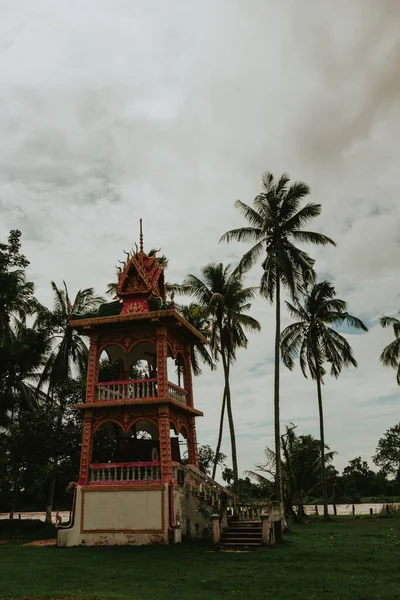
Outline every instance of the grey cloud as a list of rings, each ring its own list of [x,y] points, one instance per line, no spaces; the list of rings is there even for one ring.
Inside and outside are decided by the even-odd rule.
[[[138,237],[138,218],[144,218],[146,247],[161,247],[171,260],[167,279],[176,281],[210,261],[237,262],[247,246],[217,244],[222,232],[243,222],[232,206],[237,197],[250,204],[260,188],[260,174],[267,169],[310,182],[313,200],[322,202],[323,212],[314,227],[337,240],[337,249],[310,249],[321,272],[328,273],[353,312],[373,319],[383,311],[395,312],[398,307],[399,254],[398,151],[400,120],[396,112],[398,78],[389,59],[398,48],[397,1],[313,2],[253,0],[249,5],[239,0],[111,2],[104,0],[81,2],[0,0],[0,37],[7,46],[0,56],[0,235],[3,240],[12,226],[22,228],[24,249],[31,262],[30,272],[42,301],[51,304],[50,280],[66,280],[72,292],[92,284],[100,294],[115,275],[115,263]],[[379,399],[397,391],[393,374],[381,368],[377,356],[391,334],[375,325],[368,336],[353,341],[360,368],[326,385],[327,434],[330,446],[341,451],[340,466],[355,452],[370,456],[380,432],[392,425],[392,416],[380,414]],[[270,304],[257,299],[252,312],[263,324],[262,334],[251,337],[248,350],[239,354],[233,373],[234,410],[239,434],[250,437],[238,442],[241,468],[251,468],[263,455],[264,446],[273,444],[272,403],[274,314]],[[282,422],[299,420],[299,432],[319,434],[313,385],[297,371],[282,375]],[[214,444],[223,376],[205,370],[201,379],[195,381],[196,403],[206,416],[199,423],[199,441]],[[360,422],[353,440],[341,439],[341,423],[356,419]],[[261,270],[259,265],[247,276],[248,285],[257,285]],[[290,323],[285,312],[282,325]]]

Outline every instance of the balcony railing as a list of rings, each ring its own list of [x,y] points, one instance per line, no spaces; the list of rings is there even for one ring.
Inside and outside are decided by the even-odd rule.
[[[184,404],[188,403],[187,402],[187,392],[182,388],[170,382],[168,382],[168,396],[174,400],[175,400]]]
[[[101,485],[112,484],[121,484],[129,482],[148,482],[161,481],[161,471],[160,462],[136,462],[132,463],[109,463],[91,464],[89,470],[89,484],[97,484]]]
[[[96,392],[95,401],[114,401],[147,398],[156,398],[158,393],[157,384],[157,379],[153,378],[151,379],[144,379],[121,381],[101,382],[96,385]],[[168,397],[183,404],[187,404],[187,392],[182,388],[168,381]]]
[[[155,379],[146,379],[98,383],[96,387],[96,401],[136,399],[153,397],[157,397],[157,380]]]

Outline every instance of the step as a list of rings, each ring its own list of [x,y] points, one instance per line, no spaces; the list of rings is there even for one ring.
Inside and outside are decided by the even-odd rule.
[[[261,527],[261,521],[228,521],[228,526],[231,527]]]
[[[247,539],[248,538],[259,538],[263,537],[261,531],[231,531],[227,530],[229,531],[222,531],[221,533],[221,537],[225,536],[243,539],[243,538]]]
[[[245,543],[247,544],[241,543],[222,543],[221,542],[220,547],[221,550],[226,549],[235,549],[242,550],[247,549],[256,550],[256,549],[261,547],[261,543]]]
[[[232,534],[234,534],[239,536],[243,536],[250,535],[248,536],[258,535],[262,535],[262,530],[260,529],[232,529],[228,528],[226,529],[224,528],[221,533],[222,535],[227,533]]]
[[[219,543],[221,544],[232,543],[245,545],[250,543],[253,544],[260,544],[262,543],[262,539],[248,538],[244,539],[236,538],[227,538],[221,537]]]

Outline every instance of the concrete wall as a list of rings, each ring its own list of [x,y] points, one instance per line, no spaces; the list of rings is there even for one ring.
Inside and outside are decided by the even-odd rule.
[[[125,488],[121,489],[93,486],[77,487],[74,522],[73,527],[69,529],[58,529],[58,545],[67,547],[81,545],[117,545],[132,544],[137,545],[163,543],[168,543],[168,492],[165,485],[149,485],[140,489]]]
[[[181,518],[181,529],[183,538],[198,539],[204,539],[211,535],[210,522],[205,513],[211,513],[211,507],[204,504],[198,497],[193,495],[190,491],[183,487],[174,491],[174,500],[175,510],[179,507]]]

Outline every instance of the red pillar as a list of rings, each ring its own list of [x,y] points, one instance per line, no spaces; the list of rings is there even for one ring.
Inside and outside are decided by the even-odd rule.
[[[168,398],[168,384],[167,361],[167,332],[165,328],[159,328],[157,331],[156,346],[157,344],[157,373],[158,395],[159,398]]]
[[[193,395],[192,374],[191,359],[190,348],[191,347],[187,346],[184,357],[184,388],[186,391],[186,398],[188,406],[193,407]]]
[[[159,407],[158,421],[159,429],[160,451],[161,475],[163,483],[169,483],[172,479],[172,457],[171,452],[170,429],[170,418],[168,405],[163,405]]]
[[[192,415],[189,419],[189,424],[188,447],[188,455],[189,463],[197,467],[199,466],[198,457],[198,452],[196,430],[195,419]]]
[[[88,369],[87,373],[86,396],[86,402],[92,402],[95,400],[96,390],[96,385],[98,382],[98,337],[95,333],[90,338],[90,343],[88,355]]]
[[[92,446],[92,437],[93,423],[91,411],[85,411],[84,422],[82,437],[80,468],[79,485],[85,485],[88,483],[89,471],[89,466],[91,458]]]

